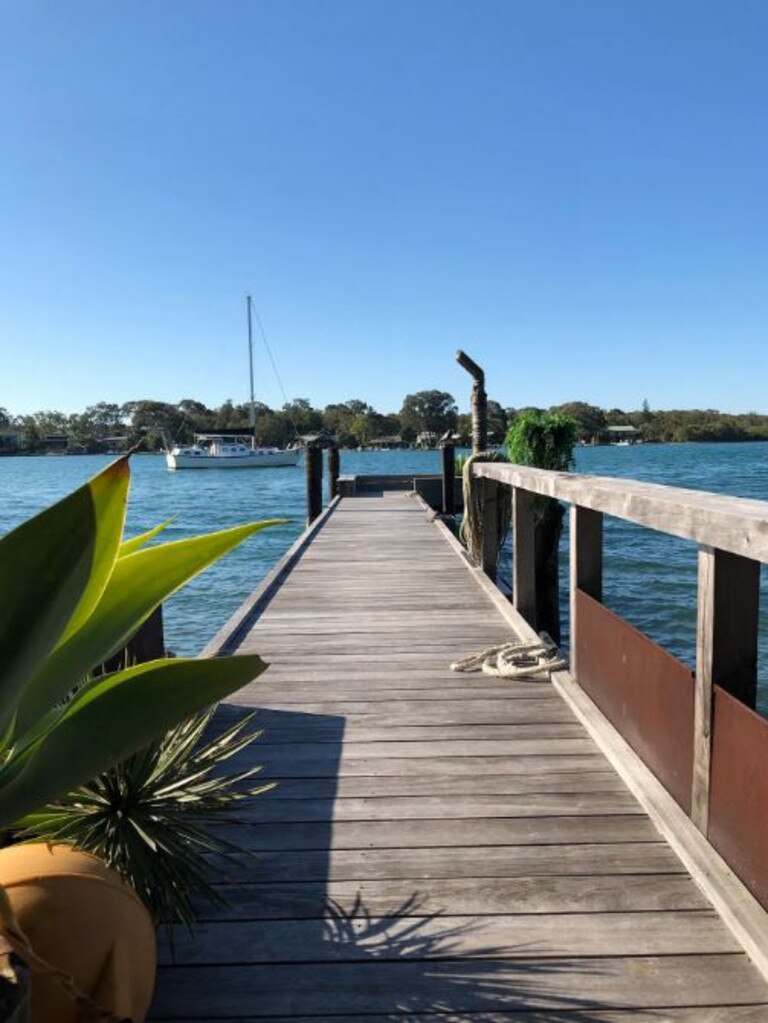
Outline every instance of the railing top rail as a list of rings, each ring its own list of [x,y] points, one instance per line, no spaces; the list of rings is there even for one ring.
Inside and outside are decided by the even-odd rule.
[[[768,502],[621,478],[557,472],[510,464],[476,463],[473,468],[474,475],[618,517],[668,534],[768,563]]]

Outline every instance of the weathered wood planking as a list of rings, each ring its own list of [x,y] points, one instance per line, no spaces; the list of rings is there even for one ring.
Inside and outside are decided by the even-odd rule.
[[[252,920],[324,918],[330,901],[350,917],[354,912],[356,903],[361,902],[372,915],[382,917],[401,915],[404,906],[413,918],[443,913],[462,916],[505,914],[511,905],[520,914],[631,912],[670,910],[709,910],[709,905],[693,881],[684,874],[656,875],[650,886],[646,874],[602,874],[558,877],[482,878],[437,878],[414,889],[413,879],[328,882],[321,893],[313,882],[271,883],[247,883],[218,886],[229,905],[205,907],[202,920]]]
[[[328,1012],[340,1015],[367,1012],[413,1020],[419,1012],[446,1010],[458,1013],[477,1013],[505,1009],[546,1009],[555,1021],[553,1013],[585,1008],[655,1008],[754,1004],[765,998],[764,983],[743,955],[733,954],[705,954],[701,955],[594,957],[459,959],[455,961],[422,960],[322,962],[176,966],[167,972],[177,974],[177,983],[170,993],[162,971],[156,1004],[160,1019],[172,1012],[208,1021],[214,1013],[235,1019],[247,1014],[272,1020]]]
[[[550,1010],[538,1011],[483,1011],[482,1015],[468,1016],[451,1012],[387,1015],[360,1013],[337,1015],[290,1016],[292,1023],[391,1023],[398,1019],[412,1023],[470,1023],[470,1019],[479,1023],[560,1023],[765,1023],[764,1008],[757,1006],[698,1007],[693,1009],[670,1008],[642,1010],[567,1010],[554,1015]],[[263,1023],[263,1017],[236,1017],[238,1023]],[[232,1017],[207,1020],[207,1023],[232,1023]],[[190,1018],[177,1023],[192,1023]]]
[[[206,909],[198,938],[178,936],[174,961],[164,951],[153,1018],[191,1022],[383,1023],[388,1020],[465,1023],[756,1023],[768,1018],[768,988],[552,685],[501,682],[449,672],[450,660],[512,637],[505,619],[417,502],[403,493],[341,500],[285,570],[255,625],[241,612],[235,637],[237,649],[261,652],[272,666],[222,710],[222,724],[256,707],[265,738],[234,763],[264,763],[263,776],[279,784],[220,834],[261,855],[222,864],[219,885],[231,906]]]

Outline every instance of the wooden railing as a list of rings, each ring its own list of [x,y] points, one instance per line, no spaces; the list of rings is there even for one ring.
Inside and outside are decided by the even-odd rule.
[[[494,507],[500,486],[512,487],[513,603],[521,616],[536,629],[535,494],[570,503],[570,625],[571,675],[638,754],[763,906],[768,908],[768,721],[756,713],[760,562],[768,562],[768,503],[623,479],[551,472],[508,464],[479,463],[472,474],[486,509]],[[698,544],[696,673],[602,605],[603,551],[603,516],[607,514]],[[483,568],[494,572],[498,538],[490,534],[495,515],[485,515]]]

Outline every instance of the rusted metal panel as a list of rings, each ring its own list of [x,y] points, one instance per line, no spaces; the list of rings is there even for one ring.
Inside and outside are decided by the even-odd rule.
[[[709,819],[709,840],[762,905],[768,909],[768,760],[768,721],[720,687],[714,686],[713,739],[711,769]]]
[[[578,682],[686,812],[690,812],[693,744],[694,678],[690,668],[581,590],[576,590],[574,606],[576,621],[576,659],[578,666]]]

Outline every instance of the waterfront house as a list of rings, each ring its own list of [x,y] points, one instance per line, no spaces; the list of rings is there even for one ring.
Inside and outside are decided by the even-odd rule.
[[[399,434],[394,436],[382,437],[377,437],[370,440],[368,448],[372,450],[386,450],[403,449],[408,446]]]
[[[616,444],[632,444],[641,443],[643,439],[642,430],[636,428],[630,425],[613,425],[608,427],[601,433],[601,439],[603,443]]]

